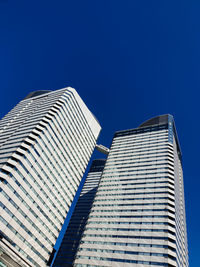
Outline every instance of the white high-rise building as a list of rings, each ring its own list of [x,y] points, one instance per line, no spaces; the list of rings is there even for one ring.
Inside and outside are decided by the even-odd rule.
[[[116,132],[114,136],[108,157],[105,165],[84,232],[77,252],[74,266],[79,266],[83,267],[90,266],[139,266],[137,267],[148,266],[188,267],[188,258],[186,224],[185,218],[184,195],[181,156],[181,152],[173,118],[171,115],[162,115],[149,120],[144,123],[137,128],[123,131]]]
[[[31,93],[7,114],[0,122],[0,177],[1,181],[0,192],[0,266],[30,266],[39,267],[46,266],[47,261],[60,231],[87,165],[96,144],[97,139],[101,129],[100,125],[94,116],[88,109],[75,90],[71,88],[65,88],[55,91],[40,91]]]

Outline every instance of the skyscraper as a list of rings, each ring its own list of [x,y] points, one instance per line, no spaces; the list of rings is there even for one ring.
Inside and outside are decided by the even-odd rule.
[[[166,266],[173,267],[188,266],[187,241],[184,200],[183,176],[182,173],[181,152],[174,121],[172,115],[163,115],[151,119],[145,122],[135,129],[120,131],[115,133],[107,160],[100,181],[83,235],[78,249],[74,266],[144,266],[148,265],[153,266]]]
[[[40,91],[31,93],[7,114],[0,122],[0,176],[1,182],[0,193],[1,197],[0,208],[0,266],[46,266],[48,259],[56,240],[78,187],[92,153],[95,147],[101,128],[94,116],[88,109],[75,90],[71,88],[65,88],[55,91]]]
[[[83,187],[79,198],[76,205],[75,209],[71,218],[66,232],[63,238],[62,243],[59,250],[53,265],[54,267],[67,266],[69,267],[72,266],[77,252],[78,247],[80,243],[83,231],[87,222],[88,216],[90,214],[90,210],[98,187],[99,182],[105,163],[105,159],[92,160],[93,161]]]

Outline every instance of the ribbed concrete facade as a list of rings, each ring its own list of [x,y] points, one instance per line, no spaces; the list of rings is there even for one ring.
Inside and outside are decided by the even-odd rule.
[[[32,93],[11,110],[0,122],[0,166],[1,170],[0,175],[1,181],[0,194],[1,198],[0,207],[0,228],[1,232],[0,249],[0,264],[3,266],[32,266],[36,267],[46,266],[50,254],[60,231],[91,155],[95,147],[97,138],[101,129],[99,124],[93,115],[88,109],[74,89],[70,88],[65,88],[57,91],[41,91]]]
[[[82,235],[89,215],[98,186],[99,182],[105,163],[105,159],[100,159],[98,160],[93,160],[91,167],[86,179],[79,198],[67,229],[64,236],[59,250],[54,263],[52,267],[68,267],[72,266],[77,253],[77,250],[80,244]]]
[[[140,267],[148,265],[151,266],[166,266],[173,267],[188,266],[187,241],[184,201],[184,195],[182,169],[181,162],[181,152],[172,115],[164,115],[152,119],[144,123],[139,128],[117,132],[114,136],[111,147],[87,223],[76,258],[74,266],[136,266]]]

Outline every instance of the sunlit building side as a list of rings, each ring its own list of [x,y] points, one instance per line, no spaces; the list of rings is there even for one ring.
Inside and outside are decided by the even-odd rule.
[[[164,266],[173,267],[188,266],[188,259],[186,225],[184,200],[183,176],[182,172],[181,151],[175,127],[174,118],[170,115],[162,115],[149,120],[139,126],[138,128],[116,132],[113,138],[110,150],[85,229],[83,233],[76,257],[75,262],[73,266],[124,266]]]
[[[73,88],[66,88],[54,91],[39,91],[31,93],[14,107],[0,122],[0,176],[1,182],[0,193],[1,197],[0,202],[0,266],[32,266],[36,267],[46,266],[48,260],[54,245],[75,195],[86,168],[96,144],[101,128],[97,120],[87,107]]]

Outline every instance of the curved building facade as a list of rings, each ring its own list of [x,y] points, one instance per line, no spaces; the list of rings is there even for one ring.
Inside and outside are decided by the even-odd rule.
[[[140,267],[148,265],[150,266],[187,267],[188,265],[187,239],[185,215],[183,179],[181,157],[181,152],[175,127],[174,118],[170,115],[162,115],[149,120],[137,127],[139,128],[116,132],[112,141],[111,147],[99,184],[83,235],[77,253],[74,266],[136,266]]]
[[[1,180],[0,189],[0,266],[28,266],[41,267],[46,265],[54,245],[75,195],[93,151],[96,145],[96,141],[101,129],[100,125],[73,88],[69,87],[55,91],[44,91],[34,92],[30,94],[8,113],[0,122],[0,176]]]

